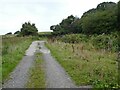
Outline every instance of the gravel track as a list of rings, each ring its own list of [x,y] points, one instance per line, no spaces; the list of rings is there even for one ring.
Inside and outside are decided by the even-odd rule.
[[[29,69],[32,65],[34,60],[34,54],[36,50],[36,48],[38,44],[37,40],[36,42],[35,40],[26,51],[26,53],[22,60],[20,62],[14,70],[10,75],[10,79],[5,82],[2,87],[5,88],[22,88],[26,87],[24,86],[26,83],[28,79],[28,76],[29,72],[28,74]]]
[[[42,52],[43,54],[43,60],[45,60],[45,67],[46,77],[46,81],[47,87],[45,88],[89,88],[89,86],[85,86],[77,87],[73,82],[70,77],[65,71],[63,67],[61,67],[61,66],[51,55],[50,50],[46,48],[44,44],[46,42],[44,41],[34,41],[26,51],[26,53],[22,60],[21,61],[10,75],[10,79],[5,82],[2,86],[4,88],[25,88],[25,86],[29,78],[29,73],[28,73],[31,66],[33,65],[34,57],[35,52]],[[40,49],[36,48],[39,47]]]
[[[76,87],[72,81],[71,80],[69,76],[68,75],[56,60],[51,56],[50,52],[51,51],[47,49],[44,45],[44,41],[40,41],[40,43],[39,41],[41,49],[40,50],[43,54],[43,59],[45,60],[46,74],[46,80],[47,88],[75,88]]]

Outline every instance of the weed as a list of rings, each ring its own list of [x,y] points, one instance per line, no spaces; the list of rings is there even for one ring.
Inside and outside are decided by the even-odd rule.
[[[110,87],[108,88],[118,87],[118,72],[117,68],[118,62],[115,61],[116,59],[117,54],[113,52],[106,51],[104,52],[100,50],[95,49],[93,45],[89,44],[89,42],[74,43],[74,45],[70,43],[61,42],[56,40],[55,42],[49,42],[45,45],[51,50],[52,54],[56,59],[65,69],[67,73],[71,76],[72,80],[74,80],[77,86],[78,85],[92,85],[96,88],[101,88]],[[73,46],[74,48],[74,53],[73,50]],[[72,47],[70,46],[73,45]],[[113,63],[114,61],[114,65]]]
[[[30,72],[30,75],[28,76],[30,76],[28,81],[26,85],[27,88],[45,88],[46,87],[45,80],[45,75],[43,63],[42,54],[41,53],[37,53],[36,56],[36,57],[33,67],[31,68],[29,72]]]
[[[6,37],[4,38],[3,36],[2,41],[2,77],[3,81],[8,77],[10,72],[12,72],[12,71],[16,66],[22,58],[25,52],[25,51],[29,46],[32,41],[33,40],[29,37]]]

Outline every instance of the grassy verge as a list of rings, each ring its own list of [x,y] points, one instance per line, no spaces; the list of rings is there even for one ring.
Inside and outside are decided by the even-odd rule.
[[[108,51],[97,50],[89,43],[82,43],[74,44],[59,42],[60,41],[51,42],[47,41],[49,42],[45,45],[51,50],[52,54],[56,59],[65,69],[67,73],[71,76],[72,80],[74,80],[77,86],[86,85],[91,85],[96,88],[113,88],[118,87],[118,62],[116,60],[116,53],[106,52]]]
[[[33,40],[29,37],[9,37],[5,38],[2,38],[2,78],[3,82],[6,78],[8,78],[10,72],[14,71],[13,70],[22,58],[24,54],[26,49],[28,48],[32,41]]]
[[[46,87],[45,82],[45,75],[44,71],[43,64],[42,54],[41,53],[37,53],[36,56],[36,58],[33,66],[30,70],[30,76],[28,81],[26,85],[27,88],[45,88]]]

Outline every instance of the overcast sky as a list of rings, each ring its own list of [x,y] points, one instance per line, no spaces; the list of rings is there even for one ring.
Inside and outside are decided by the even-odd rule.
[[[35,23],[37,28],[38,28],[39,32],[43,31],[47,31],[51,30],[49,29],[51,25],[55,25],[61,22],[62,20],[62,19],[66,18],[70,15],[72,15],[76,16],[81,17],[82,14],[86,11],[93,8],[96,8],[97,5],[102,2],[110,1],[115,2],[116,2],[117,4],[118,0],[0,0],[0,36],[1,34],[5,34],[9,32],[15,33],[13,32],[20,30],[21,27],[24,22],[26,22],[30,21],[31,23]]]

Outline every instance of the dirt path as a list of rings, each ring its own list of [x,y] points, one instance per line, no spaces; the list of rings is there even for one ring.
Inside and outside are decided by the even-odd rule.
[[[31,67],[34,60],[34,54],[36,50],[36,48],[38,44],[38,42],[36,41],[34,42],[32,42],[32,43],[26,52],[26,54],[18,65],[15,69],[10,75],[10,79],[6,82],[5,83],[3,86],[3,88],[24,88],[25,83],[26,84],[28,77],[28,72],[30,67]]]
[[[47,88],[75,88],[76,87],[72,81],[71,80],[69,76],[68,75],[56,60],[51,56],[50,52],[44,45],[44,41],[40,41],[39,43],[40,43],[41,50],[39,50],[43,53],[43,57],[45,61],[46,69],[46,76],[47,84]]]
[[[29,48],[26,52],[26,56],[24,56],[20,63],[18,65],[15,69],[10,75],[10,79],[4,83],[3,88],[22,88],[26,87],[24,86],[27,82],[29,78],[28,76],[29,72],[28,74],[29,69],[32,65],[34,60],[34,53],[36,52],[36,48],[39,42],[39,47],[41,47],[40,51],[43,53],[43,57],[45,61],[46,73],[46,80],[47,88],[74,88],[76,87],[72,82],[70,78],[64,70],[58,63],[51,55],[49,50],[44,46],[44,41],[36,41],[32,43]]]
[[[3,88],[24,88],[29,78],[28,76],[29,72],[28,74],[29,69],[32,65],[34,60],[34,54],[37,50],[39,53],[39,50],[37,48],[38,45],[41,49],[40,48],[40,52],[44,53],[43,54],[43,58],[45,61],[46,78],[46,82],[47,86],[46,88],[77,88],[70,78],[69,76],[56,60],[51,56],[50,52],[51,51],[47,49],[44,44],[44,41],[35,41],[30,45],[29,49],[26,52],[26,56],[24,56],[20,63],[18,65],[15,69],[10,75],[10,79],[3,84]],[[86,88],[86,86],[84,87],[78,87],[81,88]]]

